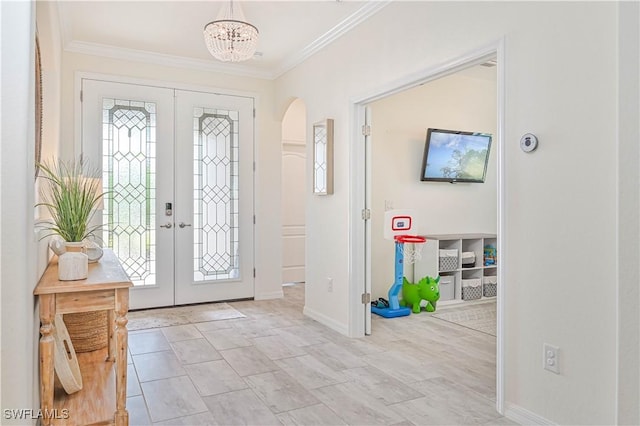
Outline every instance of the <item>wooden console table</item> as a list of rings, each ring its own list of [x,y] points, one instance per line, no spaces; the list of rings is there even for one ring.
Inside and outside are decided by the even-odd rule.
[[[60,413],[62,409],[68,408],[69,422],[76,424],[97,423],[114,424],[118,426],[128,426],[128,413],[126,409],[127,352],[128,337],[126,325],[129,302],[129,288],[133,285],[112,250],[106,249],[100,261],[89,265],[88,279],[73,281],[58,281],[57,256],[51,261],[34,291],[39,298],[40,334],[40,386],[41,408],[43,413]],[[88,408],[96,404],[96,396],[92,392],[101,387],[83,377],[84,384],[83,389],[69,397],[87,402],[74,401],[74,405],[85,409],[72,409],[64,406],[54,407],[54,338],[52,334],[54,330],[54,319],[56,314],[87,312],[109,310],[109,334],[106,364],[106,369],[110,372],[114,371],[111,363],[115,363],[115,413],[111,419],[94,419],[79,421],[78,417],[87,415]],[[44,417],[43,424],[50,425],[56,420]],[[105,384],[106,388],[113,387]]]

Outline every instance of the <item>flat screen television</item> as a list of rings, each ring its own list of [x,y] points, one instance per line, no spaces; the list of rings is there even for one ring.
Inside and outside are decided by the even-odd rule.
[[[428,128],[421,171],[421,181],[456,182],[467,182],[484,183],[492,138],[490,134]]]

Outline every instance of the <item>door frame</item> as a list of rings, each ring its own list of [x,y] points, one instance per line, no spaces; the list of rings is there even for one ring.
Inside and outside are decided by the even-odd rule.
[[[73,154],[76,159],[82,154],[82,79],[99,80],[112,83],[120,83],[146,86],[211,94],[241,97],[253,99],[254,111],[253,118],[254,122],[253,129],[252,153],[253,163],[251,204],[254,217],[256,213],[256,180],[257,142],[259,138],[257,105],[260,105],[260,95],[256,92],[183,83],[166,80],[160,80],[122,76],[120,75],[81,71],[74,72],[73,121],[74,134],[73,145]],[[251,230],[253,245],[252,252],[254,272],[257,264],[256,241],[256,226],[255,221]],[[254,275],[253,280],[253,298],[256,298],[255,279]]]
[[[366,122],[367,105],[375,101],[481,63],[491,58],[497,59],[497,135],[496,139],[497,157],[497,196],[498,200],[497,213],[497,245],[502,259],[497,268],[498,281],[502,283],[497,289],[496,382],[496,409],[500,414],[504,414],[505,394],[505,337],[504,328],[506,287],[505,282],[508,251],[505,235],[506,226],[505,209],[505,101],[505,42],[503,37],[494,42],[470,51],[463,55],[384,84],[350,101],[351,135],[349,146],[350,164],[349,273],[351,285],[349,291],[349,336],[354,337],[365,336],[366,324],[366,315],[372,315],[362,300],[362,294],[371,292],[370,226],[367,221],[362,219],[362,209],[371,209],[371,171],[368,165],[371,151],[367,145],[362,130]]]

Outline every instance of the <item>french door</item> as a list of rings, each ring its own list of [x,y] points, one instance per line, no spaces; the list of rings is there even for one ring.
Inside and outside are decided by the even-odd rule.
[[[84,160],[100,169],[105,197],[101,218],[103,244],[113,249],[134,284],[130,298],[131,309],[254,297],[253,267],[254,263],[253,150],[253,98],[82,79],[82,152]]]

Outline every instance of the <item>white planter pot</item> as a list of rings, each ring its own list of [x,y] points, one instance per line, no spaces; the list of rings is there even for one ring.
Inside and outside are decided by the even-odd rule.
[[[60,281],[65,281],[86,279],[88,276],[88,257],[86,253],[85,244],[82,242],[64,242],[65,250],[62,254],[59,254],[58,265],[58,277]]]

